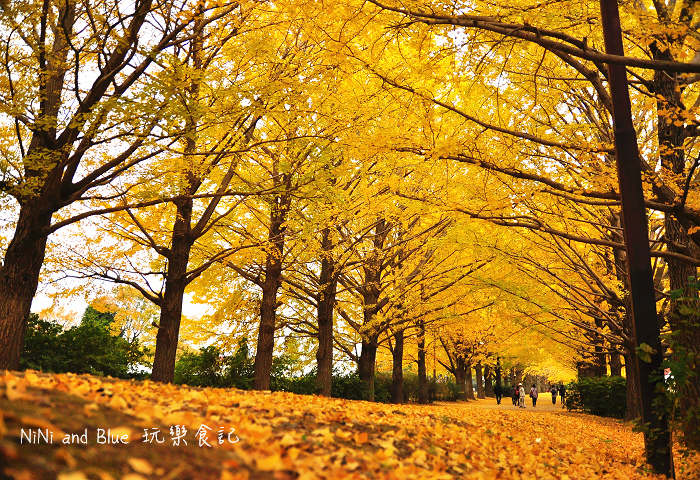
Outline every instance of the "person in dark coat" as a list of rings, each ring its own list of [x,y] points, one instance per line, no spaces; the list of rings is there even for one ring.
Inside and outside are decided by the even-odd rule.
[[[514,406],[518,406],[519,400],[519,389],[517,385],[515,386],[514,386],[512,391],[511,393],[512,401]]]
[[[564,384],[561,384],[559,387],[559,394],[561,399],[560,402],[562,404],[562,408],[564,408],[566,391],[566,388]]]
[[[496,398],[498,404],[500,405],[502,396],[503,390],[500,384],[496,384],[494,388],[494,394]]]

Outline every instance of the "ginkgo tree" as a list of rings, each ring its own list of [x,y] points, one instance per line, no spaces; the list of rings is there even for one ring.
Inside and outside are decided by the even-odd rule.
[[[416,45],[415,35],[430,39],[416,24],[422,24],[442,39],[443,47],[419,51],[430,62],[441,55],[452,63],[438,76],[445,87],[436,84],[435,68],[418,80],[420,66],[408,75],[408,62],[393,68],[365,59],[370,67],[385,66],[378,74],[396,89],[430,100],[439,110],[462,117],[463,121],[482,132],[470,132],[477,141],[457,148],[457,142],[442,149],[430,145],[415,149],[417,153],[464,161],[517,178],[528,178],[556,192],[581,200],[615,200],[619,198],[614,183],[605,186],[606,176],[603,157],[612,153],[611,145],[592,143],[576,136],[573,128],[592,124],[596,118],[609,119],[612,103],[607,90],[607,64],[626,64],[635,92],[635,113],[641,131],[651,133],[642,139],[642,173],[647,183],[647,206],[665,214],[665,250],[653,253],[668,258],[670,289],[686,288],[688,276],[694,276],[697,265],[698,212],[693,206],[697,121],[695,113],[697,94],[697,65],[687,62],[697,56],[697,39],[691,31],[696,11],[695,3],[659,2],[625,3],[621,23],[633,41],[628,44],[628,57],[603,54],[600,14],[595,5],[570,4],[572,15],[564,17],[527,2],[505,6],[476,3],[468,13],[455,11],[452,5],[422,1],[411,5],[372,2],[387,14],[387,21],[394,25],[390,41],[400,40],[406,45]],[[589,115],[589,122],[570,122],[571,116],[557,106],[556,99],[581,90],[563,87],[572,79],[592,94],[605,116]],[[683,314],[676,309],[667,318],[679,347],[693,350],[698,338]],[[465,89],[480,83],[490,108],[475,109],[460,93],[460,68],[472,68],[478,81],[466,80]],[[483,142],[509,145],[526,155],[516,164],[482,159],[487,147]],[[688,393],[682,395],[682,411],[692,413],[697,397],[691,393],[699,388],[693,379],[685,383]],[[527,108],[499,107],[511,86],[530,93],[515,98]],[[697,425],[691,418],[683,425],[691,445]],[[572,175],[580,164],[588,173],[581,178]],[[504,215],[516,223],[518,215]],[[695,372],[697,365],[690,363],[687,368]],[[541,228],[536,223],[528,228]]]
[[[158,64],[159,57],[173,47],[191,20],[195,7],[187,2],[169,2],[154,4],[151,0],[136,1],[124,7],[108,0],[99,2],[50,1],[30,3],[7,1],[0,5],[0,27],[4,33],[1,63],[6,74],[2,79],[2,191],[5,198],[4,207],[13,218],[0,271],[0,368],[17,368],[31,302],[36,290],[49,234],[86,216],[125,206],[100,206],[91,211],[94,190],[115,181],[131,169],[147,162],[163,148],[151,141],[160,119],[160,109],[165,106],[163,97],[147,91],[148,75],[162,69]],[[222,15],[237,8],[240,4],[223,4],[202,7]],[[160,202],[147,198],[138,203]]]

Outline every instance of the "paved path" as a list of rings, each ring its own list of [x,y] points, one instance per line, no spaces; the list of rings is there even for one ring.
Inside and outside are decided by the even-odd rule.
[[[548,412],[551,413],[564,413],[568,411],[562,407],[559,396],[555,405],[553,405],[551,399],[551,394],[547,393],[541,393],[538,399],[537,406],[533,408],[531,398],[526,396],[526,408],[524,409],[512,405],[512,401],[510,397],[502,399],[501,405],[497,405],[495,398],[489,398],[466,402],[463,404],[476,408],[500,410],[530,411],[536,413]]]

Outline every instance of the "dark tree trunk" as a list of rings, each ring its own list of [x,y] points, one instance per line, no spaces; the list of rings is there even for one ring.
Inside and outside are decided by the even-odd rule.
[[[502,387],[502,370],[501,368],[500,357],[497,357],[496,370],[496,384],[500,387]]]
[[[654,405],[661,392],[651,377],[664,374],[660,369],[663,359],[663,352],[656,309],[654,284],[648,240],[648,223],[640,167],[641,162],[632,113],[626,68],[622,65],[608,64],[608,78],[614,121],[615,149],[617,163],[618,179],[624,225],[625,244],[629,269],[630,287],[636,336],[635,343],[640,347],[649,346],[648,361],[637,361],[638,383],[641,402],[642,421],[650,427],[644,431],[646,459],[656,473],[673,477],[673,455],[667,414]],[[617,0],[600,0],[601,16],[606,54],[624,55],[620,20]],[[663,122],[659,121],[657,127],[662,170],[661,175],[667,179],[668,162],[663,160],[667,149],[676,150],[675,145],[667,145],[661,136],[666,134]],[[651,89],[659,99],[666,93],[660,86],[658,80],[662,77],[675,78],[666,73],[656,71]],[[653,41],[649,48],[655,59],[659,59],[657,45]],[[671,52],[670,48],[664,46],[664,51]],[[669,106],[663,105],[665,111]]]
[[[376,224],[373,242],[373,253],[365,262],[363,266],[364,277],[362,286],[359,290],[363,300],[363,322],[360,334],[362,338],[362,349],[358,364],[360,379],[365,390],[366,399],[374,401],[375,396],[374,387],[376,355],[379,332],[373,323],[378,312],[381,308],[379,305],[380,288],[382,272],[382,259],[380,254],[383,248],[386,237],[391,227],[381,218]]]
[[[466,366],[464,358],[460,356],[456,358],[455,363],[453,374],[455,375],[455,381],[459,388],[460,394],[460,398],[465,401],[469,399],[467,391],[467,373]],[[471,379],[469,383],[471,386]]]
[[[595,343],[593,361],[593,365],[592,365],[594,376],[600,377],[607,375],[607,359],[604,346],[604,339],[600,336],[595,336]],[[604,326],[602,319],[596,318],[595,323],[598,330],[602,330]]]
[[[490,365],[485,365],[484,368],[485,395],[485,396],[489,398],[494,397],[493,376]]]
[[[673,349],[675,360],[686,365],[689,375],[679,394],[679,418],[684,434],[684,440],[687,445],[700,450],[700,352],[700,328],[697,327],[698,321],[694,315],[681,312],[678,304],[674,302],[672,306],[672,314],[667,318],[677,344]],[[673,117],[661,112],[682,108],[679,104],[679,84],[676,77],[659,71],[654,73],[653,86],[657,96],[658,144],[664,150],[660,152],[662,175],[672,174],[678,178],[683,178],[686,172],[686,162],[684,146],[685,137],[685,127],[676,125]],[[669,240],[668,251],[699,257],[698,246],[692,241],[686,230],[671,213],[665,213],[665,237]],[[686,295],[694,295],[688,288],[688,277],[697,277],[697,268],[674,259],[667,260],[670,290],[684,289]],[[655,60],[674,60],[669,49],[660,49],[655,42],[650,47]],[[683,350],[695,356],[693,360],[681,357]],[[685,186],[680,182],[676,185],[681,189]]]
[[[184,291],[187,285],[187,270],[192,244],[191,229],[190,231],[193,203],[191,199],[177,202],[177,214],[173,229],[171,246],[167,254],[168,263],[166,275],[166,283],[162,301],[159,325],[156,341],[156,346],[151,381],[169,383],[173,382],[182,311]]]
[[[256,353],[254,365],[255,373],[253,388],[257,390],[270,390],[270,385],[272,364],[274,349],[274,337],[276,326],[277,294],[282,282],[283,253],[284,251],[286,227],[284,225],[290,205],[291,196],[286,193],[275,196],[271,207],[270,224],[268,239],[271,247],[267,254],[264,276],[262,283],[262,297],[260,313],[260,321]],[[282,181],[286,185],[289,181],[289,176],[283,175]]]
[[[319,395],[330,397],[332,384],[333,348],[333,319],[336,293],[337,277],[334,271],[335,266],[331,251],[333,246],[330,237],[330,230],[326,227],[321,232],[322,236],[321,240],[323,255],[319,280],[319,296],[317,309],[318,331],[318,349],[316,354],[317,368],[316,390]]]
[[[610,363],[609,361],[610,368],[610,372],[611,376],[618,377],[622,377],[622,368],[621,357],[619,353],[615,352],[610,352]]]
[[[471,362],[465,362],[465,391],[466,399],[471,400],[475,400],[473,380],[472,373],[473,375],[472,369]]]
[[[57,140],[57,120],[62,104],[62,94],[66,73],[65,65],[70,46],[66,40],[73,34],[77,5],[73,2],[65,2],[56,17],[46,16],[49,29],[58,29],[63,34],[54,36],[48,57],[37,73],[40,93],[39,106],[34,131],[25,156],[22,160],[24,167],[24,180],[15,188],[10,190],[20,205],[19,213],[12,237],[7,247],[4,260],[0,266],[0,370],[18,370],[32,302],[37,289],[40,272],[45,256],[48,235],[45,231],[50,227],[53,213],[59,210],[66,199],[62,192],[65,164],[70,148],[78,133],[65,139],[60,144]],[[67,186],[71,186],[71,176],[66,174]],[[52,23],[55,17],[57,23]]]
[[[483,378],[482,366],[480,361],[476,363],[475,367],[477,395],[477,398],[481,399],[485,398],[485,392]]]
[[[638,395],[638,387],[636,384],[636,380],[637,376],[635,371],[634,371],[636,363],[630,358],[631,353],[625,353],[624,355],[626,372],[626,378],[627,396],[625,421],[631,421],[640,418],[641,413],[640,410],[640,401]]]
[[[419,391],[418,404],[427,404],[429,399],[428,396],[428,387],[426,365],[425,337],[426,333],[425,323],[422,319],[419,321],[418,350],[418,385]]]
[[[364,389],[363,395],[366,400],[373,401],[375,400],[374,384],[375,382],[375,375],[376,355],[378,346],[376,337],[368,340],[363,339],[360,356],[358,360],[358,366],[359,376]]]
[[[392,386],[391,399],[392,403],[400,404],[404,402],[403,385],[403,365],[404,337],[404,330],[399,330],[393,335],[395,344],[392,353],[393,361]]]
[[[52,213],[41,210],[41,196],[29,200],[21,206],[19,216],[13,238],[8,247],[0,273],[0,346],[0,369],[18,370],[32,301],[37,289],[39,276],[46,250],[47,236],[42,231],[50,225]]]
[[[262,287],[262,299],[260,311],[260,321],[254,366],[255,372],[253,389],[258,390],[270,390],[271,371],[274,349],[274,337],[276,326],[277,293],[281,283],[281,260],[272,255],[267,256],[265,272],[265,280]]]

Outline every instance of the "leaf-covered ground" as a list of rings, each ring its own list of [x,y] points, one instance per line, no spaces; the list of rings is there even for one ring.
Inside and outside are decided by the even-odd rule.
[[[188,388],[144,382],[130,382],[86,376],[29,374],[4,373],[0,380],[0,478],[77,480],[210,479],[452,479],[516,479],[651,478],[642,460],[642,437],[620,422],[564,412],[543,397],[539,407],[521,410],[509,405],[495,406],[493,400],[447,405],[420,406],[410,405],[397,406],[277,393]],[[700,479],[700,462],[697,457],[677,457],[678,479]],[[54,435],[50,444],[32,434],[48,431]],[[110,438],[120,443],[105,443],[108,429]]]

